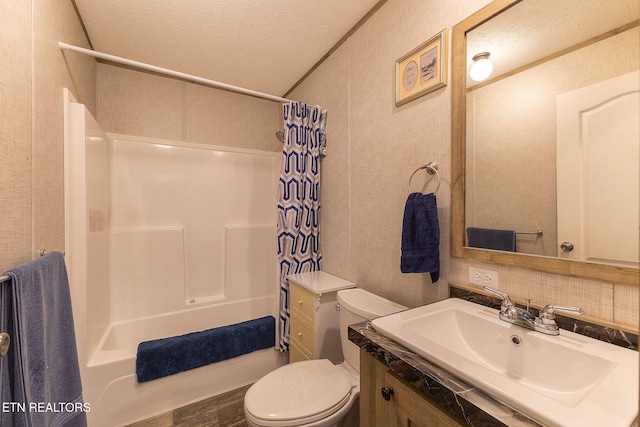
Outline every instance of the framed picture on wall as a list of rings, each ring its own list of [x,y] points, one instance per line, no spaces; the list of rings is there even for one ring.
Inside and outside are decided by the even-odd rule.
[[[396,107],[447,85],[447,30],[445,29],[396,61]]]

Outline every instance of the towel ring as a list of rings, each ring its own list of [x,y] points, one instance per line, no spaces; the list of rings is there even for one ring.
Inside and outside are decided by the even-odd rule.
[[[438,172],[438,167],[437,163],[433,162],[429,162],[429,163],[416,169],[410,176],[408,186],[408,191],[410,195],[412,192],[411,187],[411,183],[414,176],[418,171],[422,170],[426,170],[428,174],[433,175],[435,174],[437,178],[437,185],[434,194],[437,193],[440,187],[440,176]]]

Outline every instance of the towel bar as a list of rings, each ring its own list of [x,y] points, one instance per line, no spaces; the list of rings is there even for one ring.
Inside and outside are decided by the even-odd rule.
[[[542,230],[538,230],[534,232],[515,232],[515,234],[532,235],[536,235],[539,237],[543,235],[543,231]]]
[[[10,338],[9,334],[8,334],[4,332],[0,333],[0,357],[5,357],[8,352],[10,345]]]
[[[4,357],[7,352],[9,347],[10,339],[9,335],[3,332],[0,335],[0,357]],[[0,284],[8,281],[12,278],[3,274],[0,278]],[[40,251],[40,258],[48,253],[45,249]],[[64,252],[62,252],[62,253],[64,257]]]
[[[438,172],[438,167],[437,163],[433,162],[429,162],[429,163],[418,168],[410,175],[408,186],[408,191],[410,195],[412,193],[411,186],[412,179],[417,172],[421,170],[425,170],[431,175],[436,175],[437,179],[437,184],[434,194],[439,190],[440,184],[440,176]]]
[[[39,253],[40,257],[42,257],[48,254],[50,252],[45,249],[42,249]],[[61,252],[63,256],[65,256],[65,252],[63,251]]]
[[[10,335],[5,332],[0,332],[0,358],[6,356],[7,353],[9,349],[10,343]],[[2,275],[4,276],[0,276],[0,284],[9,280],[11,280],[9,276]]]
[[[10,278],[9,276],[3,275],[4,276],[0,276],[0,284],[5,282],[9,280]],[[49,253],[46,249],[42,249],[39,253],[40,257],[42,257]],[[66,252],[61,252],[64,257],[65,253]]]
[[[9,334],[5,333],[6,332],[1,332],[0,335],[0,357],[4,357],[7,353],[9,348],[10,343],[10,339]],[[0,284],[10,280],[10,276],[2,275],[4,276],[0,276]]]

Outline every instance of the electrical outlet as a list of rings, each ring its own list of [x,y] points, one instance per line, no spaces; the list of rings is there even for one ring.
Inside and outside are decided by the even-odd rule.
[[[496,289],[499,289],[499,285],[498,272],[474,267],[469,267],[469,283],[479,286],[489,286]]]

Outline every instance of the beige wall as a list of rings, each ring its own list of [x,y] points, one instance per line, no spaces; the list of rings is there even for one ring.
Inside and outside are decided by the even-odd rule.
[[[412,307],[447,297],[447,283],[467,284],[470,265],[499,271],[500,288],[517,299],[532,298],[532,304],[543,305],[550,303],[581,306],[589,317],[638,328],[638,288],[477,263],[450,257],[451,104],[450,86],[396,108],[394,103],[395,77],[394,61],[444,28],[450,28],[489,1],[457,1],[389,0],[380,10],[289,96],[294,99],[321,105],[328,109],[328,156],[322,160],[322,244],[325,270],[356,282],[362,287]],[[427,274],[401,274],[399,265],[402,218],[409,176],[419,166],[430,161],[439,163],[442,184],[437,195],[441,230],[441,280],[436,284],[431,284]],[[426,175],[417,175],[413,183],[418,183]]]
[[[0,113],[1,121],[0,138],[0,270],[4,271],[34,258],[41,249],[64,251],[63,139],[62,87],[67,87],[91,109],[95,110],[95,61],[72,54],[63,54],[57,44],[60,40],[87,47],[87,41],[73,7],[69,1],[49,0],[5,0],[0,3]]]
[[[280,151],[282,146],[275,136],[275,132],[283,128],[280,104],[275,102],[217,89],[151,73],[138,71],[112,64],[98,63],[97,72],[97,120],[104,131],[131,135],[271,151]]]
[[[418,0],[390,0],[294,92],[290,97],[328,108],[328,156],[322,162],[322,242],[325,270],[357,282],[360,286],[412,307],[446,297],[448,282],[466,283],[469,265],[481,265],[450,257],[451,95],[449,86],[399,107],[394,106],[395,60],[444,28],[450,28],[489,0],[428,1]],[[32,258],[41,249],[57,250],[64,246],[62,135],[62,86],[68,87],[96,115],[106,131],[278,151],[279,147],[273,133],[281,127],[279,105],[106,64],[95,65],[95,60],[71,53],[62,54],[56,44],[59,39],[85,47],[87,43],[70,2],[7,0],[0,3],[0,84],[1,92],[0,167],[0,267],[4,270]],[[511,268],[484,265],[500,273],[501,288],[518,298],[531,297],[533,302],[583,306],[589,316],[638,327],[638,288],[552,275]],[[439,164],[442,181],[438,197],[441,232],[441,280],[432,285],[426,275],[400,273],[400,231],[409,175],[419,166],[432,160]],[[425,175],[415,175],[414,186]],[[249,110],[250,120],[240,119]]]
[[[322,242],[324,270],[355,281],[360,286],[409,306],[415,306],[446,297],[450,268],[451,132],[451,94],[449,85],[399,107],[395,107],[395,60],[446,28],[450,28],[489,1],[456,1],[390,0],[289,96],[295,99],[321,105],[328,109],[327,134],[328,156],[322,160]],[[441,239],[441,278],[437,284],[432,284],[428,274],[401,274],[400,269],[400,239],[404,206],[408,193],[408,180],[414,170],[431,161],[438,163],[442,181],[437,197]],[[412,190],[429,181],[425,172],[420,172],[413,179]],[[435,188],[433,182],[424,189]]]

